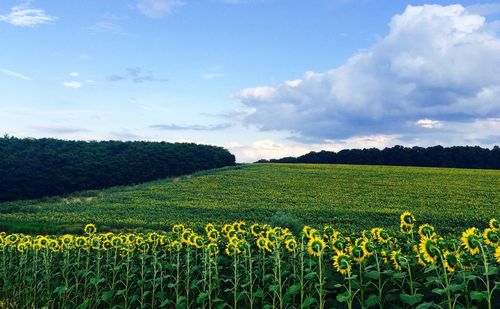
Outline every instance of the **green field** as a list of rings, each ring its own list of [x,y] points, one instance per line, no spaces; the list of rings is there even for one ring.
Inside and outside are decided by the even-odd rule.
[[[399,221],[399,215],[407,209],[414,213],[418,221],[432,223],[442,232],[473,225],[484,226],[488,218],[500,216],[500,171],[458,169],[378,166],[282,164],[249,164],[220,169],[174,179],[167,179],[134,186],[120,187],[99,191],[82,192],[71,196],[50,198],[43,200],[0,203],[0,225],[5,231],[46,232],[80,231],[84,224],[92,222],[104,229],[127,228],[143,228],[166,229],[177,223],[186,223],[192,226],[199,226],[208,222],[224,223],[239,220],[250,222],[267,223],[280,212],[305,224],[316,225],[331,224],[338,228],[349,230],[367,228],[375,226],[392,226]]]

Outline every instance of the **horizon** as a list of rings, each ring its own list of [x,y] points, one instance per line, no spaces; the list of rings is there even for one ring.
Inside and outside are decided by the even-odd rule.
[[[356,1],[344,0],[308,2],[272,0],[213,0],[209,1],[169,0],[90,1],[79,5],[43,0],[8,0],[0,2],[0,29],[3,48],[0,53],[0,131],[11,136],[73,140],[104,140],[186,142],[221,146],[233,153],[239,163],[301,155],[312,151],[392,147],[396,145],[428,147],[472,145],[490,149],[500,143],[500,4],[484,1],[434,1],[433,5],[420,1]]]

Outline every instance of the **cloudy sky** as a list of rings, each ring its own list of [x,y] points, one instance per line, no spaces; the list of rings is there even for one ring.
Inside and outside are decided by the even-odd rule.
[[[383,0],[102,0],[74,1],[32,0],[0,0],[0,133],[23,137],[54,137],[66,139],[104,140],[109,139],[183,141],[221,145],[232,151],[240,162],[302,154],[312,150],[415,145],[478,145],[489,147],[500,144],[500,4],[489,1],[434,2]]]

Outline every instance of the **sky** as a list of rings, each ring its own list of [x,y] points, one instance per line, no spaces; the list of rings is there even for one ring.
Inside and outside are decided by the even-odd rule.
[[[108,0],[68,1],[41,0],[0,0],[0,133],[18,137],[51,137],[72,140],[140,140],[201,143],[226,147],[242,162],[301,155],[311,151],[394,146],[477,145],[490,148],[500,144],[500,4],[492,1],[439,1],[435,2],[382,0]]]

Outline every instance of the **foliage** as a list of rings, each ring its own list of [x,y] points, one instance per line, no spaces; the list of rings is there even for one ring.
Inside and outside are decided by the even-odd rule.
[[[487,228],[481,231],[473,226],[457,236],[440,236],[430,224],[418,225],[413,214],[406,212],[400,216],[399,232],[394,232],[378,227],[350,234],[325,226],[320,230],[306,225],[297,236],[285,228],[254,224],[249,225],[242,221],[220,226],[208,224],[198,233],[180,224],[174,225],[171,231],[98,233],[95,224],[85,225],[84,235],[38,236],[1,233],[0,238],[0,305],[15,307],[42,307],[83,308],[106,307],[134,308],[138,307],[215,308],[284,308],[288,307],[317,308],[391,308],[395,307],[430,308],[490,308],[499,301],[500,225],[496,219],[491,219]]]
[[[316,226],[331,224],[344,230],[356,230],[368,228],[375,225],[391,228],[401,212],[408,209],[422,220],[436,226],[441,233],[455,231],[469,225],[480,225],[491,216],[500,216],[498,184],[500,180],[500,171],[409,167],[299,164],[249,164],[201,172],[178,179],[168,179],[135,186],[115,188],[63,197],[51,198],[41,201],[20,201],[0,203],[0,230],[14,232],[71,233],[87,222],[94,222],[107,231],[120,228],[135,229],[139,228],[162,229],[169,228],[177,222],[184,222],[192,226],[202,227],[209,222],[227,223],[239,220],[255,223],[271,223],[270,219],[278,212],[283,212],[305,224]]]
[[[6,136],[0,139],[0,201],[4,201],[58,195],[83,190],[104,188],[118,185],[135,184],[162,178],[192,173],[196,171],[232,165],[235,163],[235,157],[226,150],[220,147],[182,143],[148,142],[130,142],[110,141],[100,142],[68,141],[52,139],[22,139]]]
[[[437,146],[425,148],[415,146],[411,148],[400,146],[396,146],[380,150],[376,148],[342,150],[338,152],[329,151],[311,152],[296,158],[292,157],[287,157],[279,159],[274,159],[269,161],[263,160],[257,161],[260,163],[272,162],[273,163],[305,163],[356,164],[410,166],[435,167],[473,168],[492,169],[500,169],[500,149],[497,145],[492,149],[468,146],[461,146],[447,147]]]

